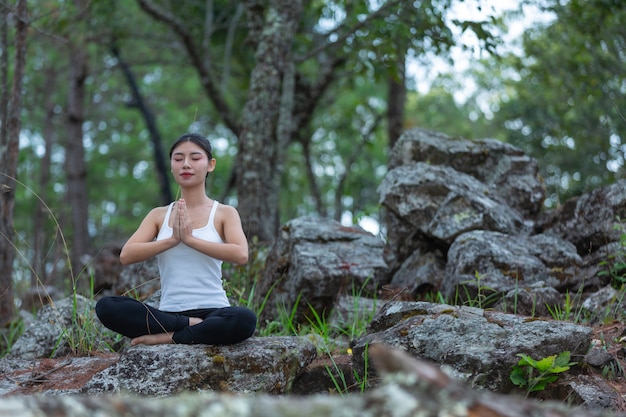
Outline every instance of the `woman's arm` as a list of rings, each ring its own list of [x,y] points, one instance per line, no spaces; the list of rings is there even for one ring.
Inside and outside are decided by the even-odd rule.
[[[159,231],[160,226],[164,219],[167,207],[159,207],[150,211],[143,220],[138,228],[125,244],[122,249],[120,255],[120,262],[124,265],[145,261],[170,248],[178,244],[180,240],[175,234],[170,238],[157,241],[155,239]]]
[[[215,218],[215,225],[216,229],[224,241],[224,243],[215,243],[193,237],[189,231],[188,233],[181,229],[181,241],[187,245],[211,257],[227,262],[239,265],[245,265],[248,261],[248,242],[243,230],[240,217],[236,209],[230,206],[221,204],[218,208]]]

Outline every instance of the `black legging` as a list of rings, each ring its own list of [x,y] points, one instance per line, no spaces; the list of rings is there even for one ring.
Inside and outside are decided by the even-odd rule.
[[[142,335],[173,332],[173,342],[180,344],[201,344],[220,345],[233,344],[247,339],[254,333],[256,326],[256,315],[250,309],[243,307],[233,307],[198,309],[179,312],[164,312],[132,298],[124,296],[108,296],[100,299],[97,303],[95,309],[97,315],[104,326],[127,337],[134,338]],[[203,319],[201,323],[189,326],[189,317],[197,317]]]

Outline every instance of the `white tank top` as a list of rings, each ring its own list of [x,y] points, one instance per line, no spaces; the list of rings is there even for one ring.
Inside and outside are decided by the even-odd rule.
[[[161,291],[160,310],[174,312],[203,308],[217,308],[226,307],[230,305],[222,284],[222,261],[208,256],[188,246],[181,242],[177,245],[157,255],[161,284]],[[224,243],[214,225],[214,218],[219,203],[215,200],[206,226],[192,231],[192,236],[211,242]],[[168,208],[165,218],[157,236],[156,240],[161,240],[172,236],[173,230],[169,225],[169,221],[173,203]]]

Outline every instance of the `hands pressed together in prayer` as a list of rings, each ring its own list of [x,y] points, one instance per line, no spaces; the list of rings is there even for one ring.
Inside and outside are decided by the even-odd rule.
[[[191,220],[189,216],[185,200],[182,198],[175,202],[172,213],[173,217],[173,222],[172,226],[173,232],[173,238],[178,242],[186,243],[192,236],[192,231],[193,229]]]

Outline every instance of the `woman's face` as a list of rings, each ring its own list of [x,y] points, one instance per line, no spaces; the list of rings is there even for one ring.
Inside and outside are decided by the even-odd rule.
[[[173,151],[171,158],[171,169],[177,182],[182,185],[191,185],[197,182],[204,182],[207,175],[215,169],[215,159],[209,159],[205,151],[199,146],[190,141],[180,143]]]

